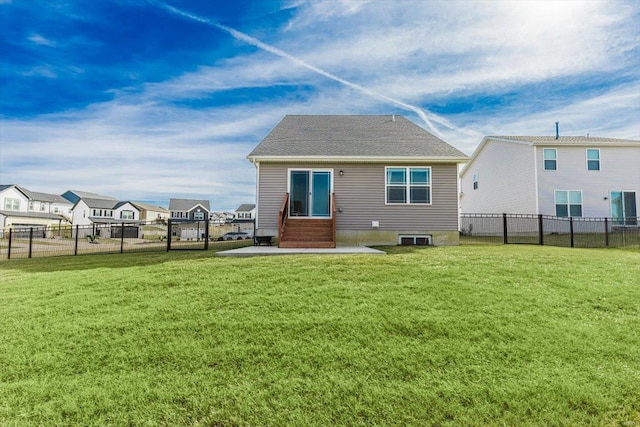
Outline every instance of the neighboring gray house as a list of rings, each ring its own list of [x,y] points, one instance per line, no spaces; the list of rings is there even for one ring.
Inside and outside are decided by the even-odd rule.
[[[460,204],[462,213],[485,213],[540,214],[565,217],[608,217],[620,220],[630,219],[634,224],[638,209],[638,195],[640,191],[640,141],[610,138],[567,136],[487,136],[482,141],[460,174],[461,184]]]
[[[208,200],[178,199],[171,198],[169,203],[170,219],[173,221],[192,221],[209,220],[210,205]]]
[[[401,116],[394,115],[376,116],[349,115],[343,116],[298,116],[288,115],[273,129],[247,157],[256,166],[257,180],[256,236],[276,236],[281,247],[332,247],[343,244],[369,245],[378,244],[417,244],[454,245],[458,243],[458,165],[468,159],[465,154]]]

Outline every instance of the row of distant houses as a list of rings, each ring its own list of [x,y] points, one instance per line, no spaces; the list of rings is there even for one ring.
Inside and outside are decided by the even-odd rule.
[[[60,195],[32,191],[15,184],[0,186],[0,228],[20,228],[27,227],[72,225],[85,226],[100,224],[134,224],[155,222],[164,223],[170,219],[174,221],[194,221],[211,220],[219,225],[237,220],[252,220],[255,210],[255,205],[241,205],[236,212],[211,212],[209,200],[181,199],[173,198],[169,200],[169,209],[135,201],[121,201],[113,197],[82,191],[70,190]]]

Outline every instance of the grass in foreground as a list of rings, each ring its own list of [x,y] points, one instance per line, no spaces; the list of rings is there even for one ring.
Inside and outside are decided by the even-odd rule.
[[[0,425],[212,425],[221,426],[294,425],[580,425],[631,426],[640,424],[640,256],[637,252],[518,246],[476,246],[470,247],[413,249],[391,248],[388,256],[301,256],[225,259],[204,252],[160,253],[49,258],[0,263]]]

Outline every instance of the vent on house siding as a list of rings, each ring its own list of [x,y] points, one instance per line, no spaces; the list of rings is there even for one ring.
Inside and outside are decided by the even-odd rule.
[[[419,235],[415,236],[401,235],[400,234],[398,244],[403,246],[410,245],[418,245],[422,246],[431,245],[431,235]]]

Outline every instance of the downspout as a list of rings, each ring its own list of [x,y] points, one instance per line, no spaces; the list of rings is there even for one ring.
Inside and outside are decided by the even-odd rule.
[[[534,161],[534,181],[535,203],[535,208],[536,214],[540,214],[539,205],[539,200],[538,177],[538,168],[537,155],[538,147],[534,145],[532,145],[533,149]]]
[[[256,168],[256,184],[255,207],[254,230],[254,237],[255,239],[256,231],[259,227],[258,219],[259,217],[259,202],[258,204],[259,196],[259,172],[260,166],[259,168],[260,163],[256,161],[254,157],[251,161],[254,165]]]

